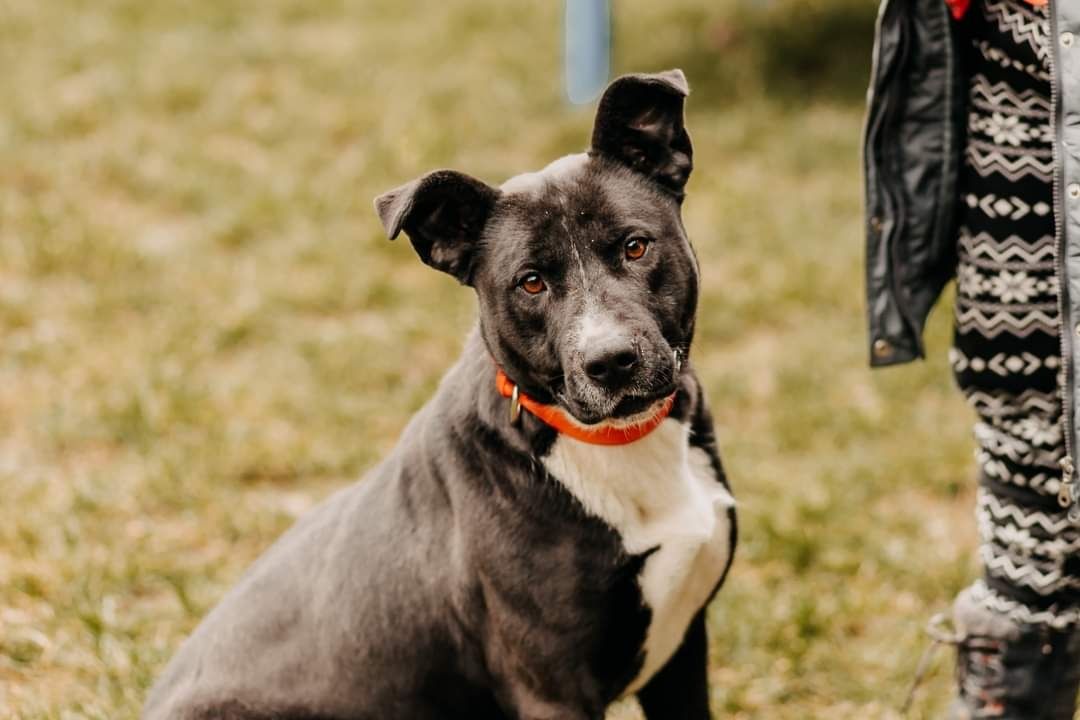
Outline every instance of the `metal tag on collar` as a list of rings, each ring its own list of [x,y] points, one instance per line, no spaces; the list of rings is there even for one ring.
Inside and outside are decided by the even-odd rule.
[[[509,401],[509,418],[511,425],[516,425],[519,423],[521,415],[521,407],[519,387],[515,384],[513,387]]]

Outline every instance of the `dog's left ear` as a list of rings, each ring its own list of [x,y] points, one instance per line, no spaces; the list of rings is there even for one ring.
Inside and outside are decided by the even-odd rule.
[[[684,102],[690,90],[682,70],[674,69],[654,74],[636,74],[619,77],[608,86],[599,103],[595,120],[590,152],[614,159],[647,176],[680,199],[692,169],[692,146],[684,122]]]
[[[375,208],[389,238],[394,239],[404,229],[421,260],[430,266],[454,276],[463,284],[470,285],[477,242],[495,204],[500,191],[476,179],[453,170],[437,170],[375,198]]]

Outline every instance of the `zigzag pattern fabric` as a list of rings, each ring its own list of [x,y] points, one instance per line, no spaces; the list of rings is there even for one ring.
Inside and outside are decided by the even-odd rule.
[[[1052,193],[1053,159],[1047,9],[1016,0],[979,0],[961,26],[966,40],[965,61],[969,95],[968,133],[961,182],[954,346],[949,354],[955,378],[977,415],[975,430],[980,485],[976,510],[984,577],[971,588],[971,595],[987,608],[1021,622],[1048,625],[1062,630],[1080,621],[1080,547],[1080,529],[1068,522],[1056,501],[1064,452],[1061,419],[1061,350]]]

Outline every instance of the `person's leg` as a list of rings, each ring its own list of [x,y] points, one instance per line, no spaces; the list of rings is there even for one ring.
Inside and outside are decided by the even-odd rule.
[[[1043,598],[1027,602],[1015,598],[1024,581],[994,579],[992,565],[987,565],[987,580],[978,582],[960,594],[953,607],[953,624],[958,638],[956,667],[957,695],[949,716],[954,720],[968,720],[974,718],[1002,718],[1012,720],[1072,720],[1075,713],[1077,690],[1080,683],[1080,633],[1076,628],[1076,607],[1059,607]],[[1036,569],[1040,563],[1029,563],[1024,558],[1015,568]],[[989,585],[991,581],[1009,585],[1003,594]],[[1007,558],[1008,553],[994,557]]]
[[[953,618],[961,637],[957,663],[958,697],[953,709],[955,718],[1072,719],[1080,665],[1080,651],[1075,630],[1079,613],[1080,568],[1070,558],[1080,550],[1080,529],[1072,526],[1057,503],[1064,449],[1061,431],[1060,349],[1052,184],[1053,159],[1047,13],[1020,0],[976,0],[961,32],[969,91],[969,122],[961,184],[955,339],[951,358],[957,381],[979,417],[975,428],[980,474],[977,514],[985,576],[957,599]]]
[[[1080,676],[1080,634],[1073,630],[1057,630],[1045,624],[1019,624],[1007,615],[989,609],[969,590],[959,595],[954,607],[954,622],[962,639],[958,646],[957,669],[957,696],[950,710],[950,720],[971,720],[975,718],[999,718],[1011,720],[1073,720],[1075,711],[1077,687]]]

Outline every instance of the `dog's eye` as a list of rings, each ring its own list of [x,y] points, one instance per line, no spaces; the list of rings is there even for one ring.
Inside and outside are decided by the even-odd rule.
[[[624,247],[625,257],[630,260],[637,260],[642,258],[646,254],[649,244],[648,239],[641,237],[631,237],[625,242]]]
[[[520,287],[528,293],[534,295],[541,293],[546,289],[546,285],[538,273],[532,272],[524,276],[519,283]]]

